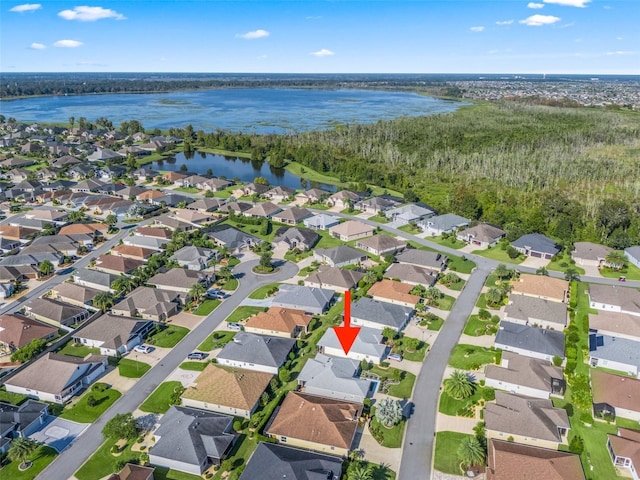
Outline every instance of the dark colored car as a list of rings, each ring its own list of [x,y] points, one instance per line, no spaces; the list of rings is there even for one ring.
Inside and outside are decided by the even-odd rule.
[[[190,360],[201,360],[205,359],[208,355],[206,353],[200,352],[192,352],[186,357]]]

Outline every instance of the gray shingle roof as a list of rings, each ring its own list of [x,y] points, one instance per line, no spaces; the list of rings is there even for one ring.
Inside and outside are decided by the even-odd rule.
[[[396,255],[396,260],[400,263],[415,265],[417,266],[440,270],[447,262],[447,257],[437,252],[434,252],[417,249],[407,249]]]
[[[380,302],[367,297],[362,297],[352,304],[351,311],[352,318],[364,320],[377,323],[384,327],[401,328],[406,322],[407,318],[413,313],[413,309],[406,307],[386,302]]]
[[[505,313],[507,317],[525,321],[530,321],[534,323],[538,320],[555,323],[560,327],[564,327],[567,322],[567,304],[523,295],[511,295],[509,304],[505,307]]]
[[[356,377],[359,370],[359,362],[351,359],[330,357],[322,354],[317,354],[315,358],[309,359],[298,376],[298,383],[304,383],[306,388],[313,388],[316,390],[325,390],[329,393],[338,392],[358,397],[365,398],[370,389],[371,381]],[[333,398],[335,397],[331,395],[325,395]]]
[[[329,259],[335,264],[339,264],[358,259],[359,259],[367,254],[354,248],[344,245],[339,246],[327,249],[320,248],[315,250],[316,254]]]
[[[450,213],[432,217],[424,221],[424,225],[432,228],[435,230],[446,231],[468,225],[470,222],[470,220],[464,217]]]
[[[260,243],[263,241],[256,237],[231,226],[225,225],[220,225],[206,230],[209,237],[213,238],[227,247],[232,250],[249,245],[255,245]]]
[[[100,317],[73,335],[73,338],[83,338],[105,342],[102,347],[115,349],[127,343],[137,335],[146,330],[153,321],[114,315],[105,314]]]
[[[636,366],[640,371],[640,342],[635,341],[623,338],[617,337],[591,332],[589,336],[589,351],[590,356],[600,359]]]
[[[383,338],[380,331],[371,328],[361,327],[357,337],[349,352],[365,355],[372,357],[382,358],[385,354],[387,350],[387,346],[381,343]],[[329,328],[318,342],[318,346],[336,349],[342,351],[342,347],[337,337],[333,328]]]
[[[523,349],[547,355],[564,357],[564,343],[565,337],[563,333],[551,330],[522,325],[510,322],[502,321],[494,343],[510,346],[514,348]]]
[[[273,241],[274,243],[285,242],[290,245],[294,243],[302,244],[308,248],[314,247],[319,238],[319,234],[314,231],[309,229],[292,227],[291,228],[283,227],[276,231],[276,234]]]
[[[267,336],[244,332],[238,332],[234,337],[233,341],[228,343],[219,354],[218,358],[241,362],[250,363],[272,367],[279,367],[285,362],[288,354],[296,343],[295,339]]]
[[[304,226],[311,227],[317,229],[325,229],[338,224],[340,218],[332,215],[324,214],[319,214],[303,220]]]
[[[73,276],[75,282],[85,282],[100,285],[106,288],[110,288],[111,284],[118,276],[113,274],[91,269],[87,268],[76,270]]]
[[[623,310],[640,314],[640,291],[633,288],[620,287],[616,285],[603,285],[593,284],[589,286],[589,292],[590,300],[594,302],[618,306]]]
[[[30,314],[37,315],[54,321],[59,323],[63,323],[68,320],[78,315],[87,314],[87,310],[83,308],[47,298],[36,298],[27,305]]]
[[[295,285],[281,285],[278,293],[272,302],[272,306],[297,309],[308,311],[323,311],[327,308],[335,293],[333,290]]]
[[[3,402],[0,402],[0,433],[4,432],[13,426],[16,431],[20,432],[31,424],[34,420],[38,419],[47,408],[47,404],[33,400],[28,400],[18,406]]]
[[[552,393],[551,378],[563,379],[562,368],[554,366],[550,362],[520,355],[506,351],[502,355],[502,365],[487,365],[485,374],[487,379],[493,379],[540,390]]]
[[[305,281],[318,284],[331,285],[344,290],[354,287],[365,275],[364,273],[353,270],[346,270],[336,267],[332,267],[324,265],[319,268],[316,272],[310,274]]]
[[[391,278],[396,278],[402,281],[429,286],[434,285],[437,279],[433,269],[431,270],[413,265],[407,264],[393,263],[385,273],[385,276]]]
[[[527,234],[522,236],[512,243],[512,246],[516,248],[529,249],[532,251],[553,255],[557,254],[561,250],[552,239],[542,234],[536,233],[531,234]]]

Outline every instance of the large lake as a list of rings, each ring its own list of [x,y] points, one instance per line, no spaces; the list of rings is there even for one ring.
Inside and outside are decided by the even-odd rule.
[[[461,103],[422,96],[414,93],[367,90],[267,89],[225,89],[179,92],[160,94],[119,94],[41,97],[0,102],[0,114],[27,122],[67,122],[70,117],[84,117],[91,121],[104,116],[116,124],[133,119],[140,120],[145,128],[158,128],[183,127],[190,123],[196,130],[212,131],[216,129],[261,133],[287,133],[330,128],[338,124],[368,123],[405,116],[417,116],[451,112],[457,109]]]

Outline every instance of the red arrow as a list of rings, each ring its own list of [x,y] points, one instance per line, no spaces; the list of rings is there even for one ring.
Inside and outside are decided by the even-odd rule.
[[[342,326],[333,327],[337,337],[346,355],[348,354],[362,327],[351,327],[350,324],[351,319],[350,314],[351,298],[351,294],[348,289],[344,294],[344,325]]]

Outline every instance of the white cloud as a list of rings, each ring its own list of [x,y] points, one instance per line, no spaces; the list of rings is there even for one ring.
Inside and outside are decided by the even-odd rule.
[[[94,7],[88,6],[78,6],[71,9],[63,10],[58,13],[58,16],[67,20],[88,21],[94,21],[111,18],[118,20],[126,20],[125,16],[111,9],[107,9],[98,6]]]
[[[512,20],[498,21],[496,21],[496,25],[502,26],[506,25],[510,25],[514,23],[514,20],[510,19]]]
[[[31,50],[32,49],[37,50],[42,50],[46,49],[46,45],[39,43],[35,42],[30,45]]]
[[[473,32],[481,32],[485,30],[485,27],[483,26],[474,26],[469,29]]]
[[[538,14],[527,17],[525,20],[520,20],[519,23],[529,26],[539,26],[550,25],[555,23],[561,20],[561,18],[549,15],[541,15]]]
[[[21,4],[23,5],[18,5],[11,8],[9,11],[18,13],[31,12],[38,10],[42,8],[42,4]]]
[[[617,39],[616,40],[620,41],[623,40],[623,37],[619,36],[615,38]]]
[[[332,51],[324,48],[320,50],[315,52],[309,54],[317,57],[321,57],[332,56],[336,54]]]
[[[637,53],[633,51],[609,51],[611,52],[606,52],[606,55],[609,56],[619,56],[634,55]]]
[[[259,30],[252,31],[242,34],[238,34],[237,33],[236,38],[241,38],[249,40],[264,38],[269,36],[270,34],[271,33],[263,29],[257,29]]]
[[[527,7],[531,9],[540,9],[544,8],[544,4],[532,2],[528,3]]]
[[[564,6],[569,6],[574,7],[583,8],[592,0],[541,0],[546,4],[554,4]]]
[[[54,47],[67,48],[75,48],[80,47],[84,43],[79,41],[66,39],[64,40],[60,40],[54,43],[53,45]]]

